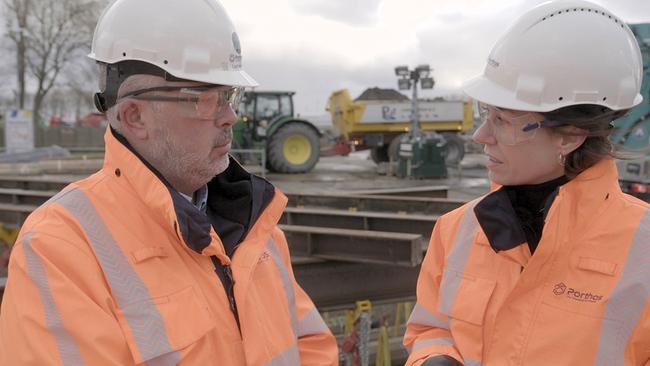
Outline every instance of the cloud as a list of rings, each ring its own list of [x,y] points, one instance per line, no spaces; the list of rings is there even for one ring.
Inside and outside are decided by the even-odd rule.
[[[317,15],[326,19],[354,26],[374,25],[378,20],[378,11],[381,4],[382,0],[365,0],[345,1],[323,0],[289,0],[290,5],[299,13],[307,15]]]
[[[239,33],[244,55],[244,66],[261,84],[260,90],[296,90],[295,101],[297,111],[303,115],[324,114],[327,98],[336,89],[349,88],[353,98],[369,87],[396,88],[394,67],[401,64],[412,66],[428,62],[434,69],[433,75],[437,83],[434,90],[422,93],[427,96],[458,94],[460,85],[469,78],[482,72],[487,55],[498,38],[519,15],[545,0],[362,0],[355,1],[329,0],[220,0],[230,15]],[[650,22],[650,0],[593,0],[612,11],[628,22]]]
[[[346,67],[336,64],[309,62],[291,63],[284,60],[273,58],[260,58],[249,61],[246,65],[247,71],[261,84],[258,90],[271,90],[296,91],[294,99],[298,112],[304,115],[313,115],[326,114],[327,98],[336,90],[347,88],[354,98],[367,88],[375,86],[386,87],[396,87],[397,82],[393,72],[392,65],[375,64],[364,67]]]
[[[435,90],[424,92],[425,97],[457,93],[462,82],[482,71],[487,55],[497,39],[520,14],[545,0],[316,0],[220,0],[233,20],[241,39],[244,57],[244,67],[262,84],[259,90],[295,90],[296,110],[304,115],[324,114],[328,96],[335,90],[348,87],[354,98],[368,87],[396,88],[394,67],[401,64],[412,66],[424,63],[431,64],[436,82]],[[591,0],[609,9],[627,22],[650,22],[650,0]],[[0,66],[0,75],[4,73],[6,84],[15,84],[14,57],[5,52],[0,54],[0,61],[9,66]],[[1,18],[0,31],[5,22]]]

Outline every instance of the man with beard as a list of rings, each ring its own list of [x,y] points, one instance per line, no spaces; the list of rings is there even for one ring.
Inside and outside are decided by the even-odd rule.
[[[8,282],[0,317],[0,365],[337,365],[336,342],[311,301],[294,279],[287,243],[277,224],[288,199],[268,182],[247,172],[228,155],[236,116],[233,110],[243,89],[257,84],[241,67],[241,44],[230,20],[217,0],[116,0],[103,12],[96,29],[90,56],[100,64],[100,92],[94,97],[99,110],[107,113],[110,125],[105,134],[106,154],[103,169],[88,178],[72,184],[33,213],[22,228],[10,264]]]

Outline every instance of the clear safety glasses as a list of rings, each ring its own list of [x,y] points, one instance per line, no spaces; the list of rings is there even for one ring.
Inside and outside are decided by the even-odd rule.
[[[137,90],[126,94],[118,99],[118,101],[127,98],[142,100],[169,102],[179,102],[181,105],[180,111],[184,113],[186,117],[197,117],[203,119],[212,119],[231,108],[237,108],[243,94],[243,88],[239,87],[223,86],[212,86],[165,86],[155,87]],[[153,92],[171,92],[178,91],[178,95],[174,96],[160,95],[144,95],[142,94]]]
[[[566,124],[561,122],[548,120],[544,120],[541,114],[530,112],[521,112],[504,109],[482,103],[478,103],[480,117],[482,124],[481,128],[488,128],[494,137],[502,144],[512,146],[528,142],[533,139],[540,128],[547,127],[561,126]]]

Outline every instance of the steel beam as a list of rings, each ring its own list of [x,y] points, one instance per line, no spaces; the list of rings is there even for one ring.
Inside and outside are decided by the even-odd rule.
[[[293,269],[297,281],[319,308],[352,304],[356,301],[368,299],[372,301],[385,300],[401,297],[410,297],[415,296],[416,285],[420,267],[404,267],[357,263],[328,262],[305,265],[295,265]]]
[[[59,191],[72,182],[81,178],[81,176],[59,176],[55,177],[45,176],[0,176],[0,188],[13,188],[29,190],[50,190]]]
[[[355,211],[387,212],[400,213],[417,213],[431,215],[442,214],[459,207],[466,202],[461,200],[436,198],[397,196],[353,195],[343,194],[307,194],[295,193],[287,195],[289,199],[289,207],[300,207],[304,206],[315,207],[323,207]],[[67,181],[62,178],[58,184],[52,180],[29,178],[25,177],[23,181],[0,177],[0,203],[30,204],[38,206],[43,203],[65,186]],[[31,187],[38,184],[41,188],[46,186],[47,190],[38,190]]]
[[[425,238],[429,238],[434,224],[439,216],[435,215],[402,214],[378,212],[354,211],[347,211],[317,208],[305,208],[287,207],[284,212],[279,223],[290,225],[313,226],[360,230],[395,232],[418,234]]]
[[[309,210],[291,209],[287,215],[293,220],[304,223],[310,221],[321,226],[287,225],[280,225],[294,247],[293,251],[300,254],[317,258],[358,262],[392,264],[411,266],[419,264],[422,258],[422,251],[427,240],[422,239],[428,237],[435,220],[430,217],[422,216],[409,219],[408,215],[395,216],[367,213],[368,217],[358,213],[332,212],[327,213],[323,210],[313,210],[313,215],[295,213]],[[0,203],[0,222],[19,227],[23,224],[27,217],[38,206]],[[385,230],[397,229],[403,232],[380,231],[381,227]],[[355,226],[360,229],[348,229]],[[287,224],[288,219],[284,219]]]
[[[20,205],[14,204],[0,203],[0,223],[2,223],[19,227],[23,224],[29,214],[38,208],[38,206],[30,205]]]
[[[356,190],[345,192],[345,194],[356,195],[378,195],[419,197],[438,198],[447,198],[449,187],[447,186],[419,186],[417,187],[387,188],[360,190]]]
[[[452,199],[394,196],[352,195],[338,194],[293,194],[288,195],[289,201],[288,205],[294,207],[324,207],[355,211],[391,212],[398,213],[402,212],[426,214],[431,215],[440,215],[455,209],[461,206],[466,202],[462,200]]]
[[[14,188],[0,188],[0,203],[17,204],[23,204],[39,206],[46,202],[51,197],[58,193],[58,191],[49,191],[29,190]]]
[[[294,255],[320,258],[324,259],[366,263],[387,264],[411,267],[421,263],[422,257],[423,239],[421,235],[413,234],[331,228],[285,225],[280,225],[290,245],[291,251]]]

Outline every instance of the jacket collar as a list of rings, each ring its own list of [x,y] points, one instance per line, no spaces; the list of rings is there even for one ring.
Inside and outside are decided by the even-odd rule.
[[[623,194],[619,185],[617,168],[614,159],[606,159],[599,162],[576,177],[561,187],[556,202],[562,206],[561,215],[559,219],[561,225],[571,225],[565,228],[576,236],[586,232],[589,226],[593,224],[595,218],[603,213],[615,199],[620,198]]]
[[[230,260],[226,255],[221,240],[212,227],[207,215],[199,210],[170,185],[163,176],[140,155],[133,148],[125,138],[109,127],[105,134],[105,155],[104,164],[102,169],[106,175],[117,177],[127,189],[132,190],[145,206],[149,208],[148,214],[163,225],[174,229],[188,247],[198,253],[209,256],[217,256],[223,264],[229,264]],[[271,202],[263,211],[264,218],[261,225],[252,224],[248,237],[268,234],[273,226],[278,222],[288,199],[276,189],[275,194]],[[237,164],[236,168],[244,170],[232,157],[229,163]]]
[[[109,126],[104,136],[105,146],[105,156],[102,170],[107,174],[118,178],[122,184],[128,186],[152,212],[159,213],[164,221],[172,226],[176,220],[172,201],[170,197],[170,186],[162,176],[142,157],[137,153],[124,137],[120,135]]]
[[[560,194],[567,194],[580,201],[580,205],[590,210],[601,204],[612,195],[621,195],[622,193],[618,180],[618,174],[614,159],[604,159],[580,174],[560,188]]]
[[[606,207],[605,202],[613,196],[622,194],[618,182],[618,177],[615,162],[611,159],[604,159],[580,174],[576,177],[560,187],[549,199],[550,211],[558,204],[558,200],[563,202],[563,207],[570,207],[570,216],[560,218],[564,220],[571,220],[573,229],[583,228],[590,222],[592,217]],[[496,251],[509,251],[526,242],[525,236],[507,196],[502,189],[497,189],[486,196],[475,206],[474,211],[481,227],[492,248]]]

